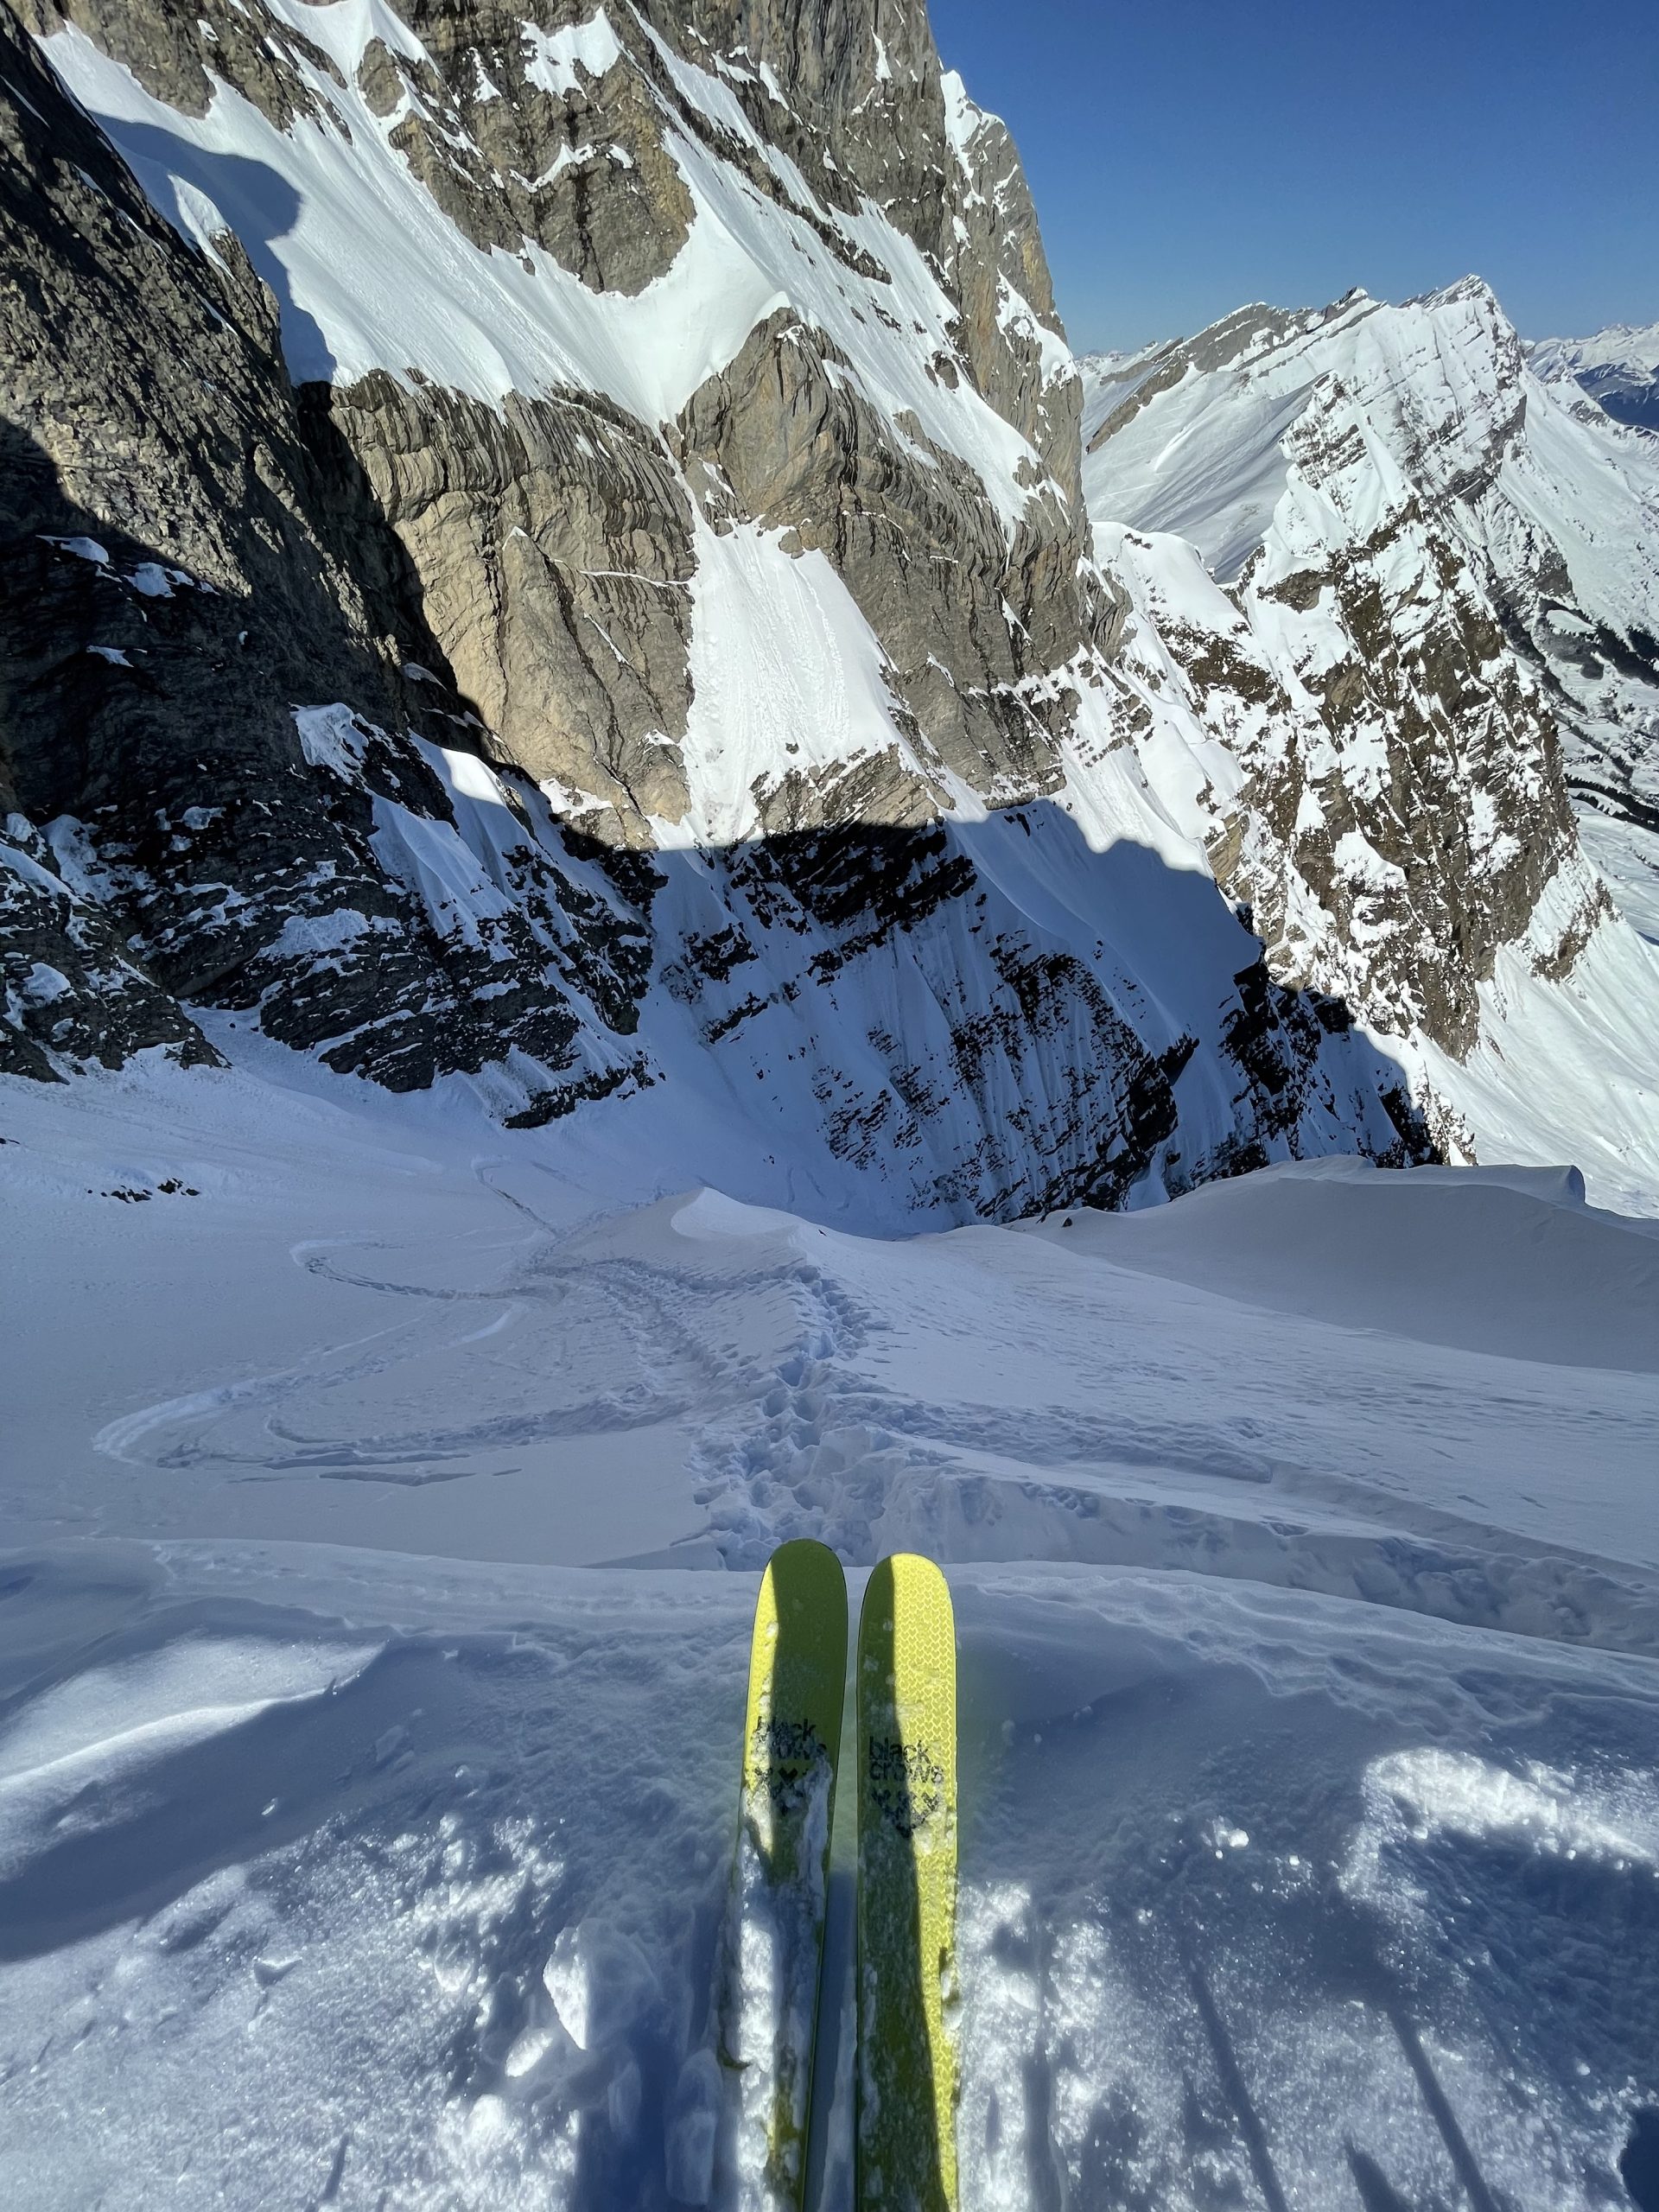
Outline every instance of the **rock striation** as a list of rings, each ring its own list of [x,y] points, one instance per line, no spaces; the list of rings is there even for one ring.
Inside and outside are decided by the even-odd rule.
[[[1650,626],[1659,616],[1659,484],[1649,438],[1611,423],[1576,390],[1541,383],[1488,287],[1473,279],[1395,308],[1357,293],[1312,314],[1247,308],[1194,340],[1088,365],[1086,478],[1102,555],[1128,584],[1136,608],[1122,657],[1153,732],[1173,723],[1222,753],[1221,772],[1189,775],[1185,797],[1219,880],[1250,909],[1275,975],[1335,993],[1382,1032],[1424,1039],[1455,1068],[1494,1027],[1495,981],[1510,954],[1545,982],[1574,975],[1587,945],[1620,936],[1607,886],[1581,850],[1580,829],[1636,918],[1646,916],[1658,849],[1644,845],[1659,732]],[[1645,994],[1644,965],[1627,945],[1624,960]]]

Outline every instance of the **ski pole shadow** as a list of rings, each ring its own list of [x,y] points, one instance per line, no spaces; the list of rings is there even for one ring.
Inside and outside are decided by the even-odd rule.
[[[1517,2212],[1508,2198],[1490,2186],[1461,2126],[1365,1916],[1351,1908],[1337,1908],[1325,1931],[1330,1959],[1343,1987],[1390,2027],[1447,2154],[1448,2159],[1471,2212]],[[1288,2201],[1274,2161],[1267,2129],[1247,2082],[1199,1954],[1195,1929],[1189,1923],[1178,1930],[1178,1942],[1191,1993],[1208,2038],[1224,2093],[1232,2109],[1260,2193],[1269,2212],[1288,2212]],[[1345,2150],[1351,2173],[1367,2212],[1391,2212],[1401,2201],[1375,2158],[1351,2142]]]
[[[1232,2040],[1221,2015],[1208,1978],[1200,1961],[1192,1929],[1181,1924],[1177,1930],[1177,1941],[1193,2000],[1205,2031],[1223,2091],[1231,2107],[1259,2190],[1269,2212],[1288,2212],[1288,2206],[1271,2153],[1265,2128],[1235,2053]]]

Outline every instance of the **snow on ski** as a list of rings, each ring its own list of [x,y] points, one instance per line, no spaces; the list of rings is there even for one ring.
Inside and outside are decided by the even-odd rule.
[[[755,1612],[744,1742],[741,1811],[721,2032],[721,2060],[736,2085],[733,2168],[738,2201],[759,2212],[779,2212],[801,2205],[848,1642],[847,1600],[842,1570],[833,1551],[802,1539],[779,1547],[765,1570]]]

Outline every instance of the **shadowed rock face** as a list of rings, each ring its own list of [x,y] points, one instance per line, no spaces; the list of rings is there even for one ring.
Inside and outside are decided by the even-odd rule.
[[[116,918],[96,899],[80,897],[65,883],[51,850],[20,813],[13,810],[0,832],[0,946],[3,947],[5,1005],[0,1025],[0,1072],[48,1082],[62,1080],[61,1067],[121,1066],[137,1052],[159,1046],[182,1065],[219,1064],[219,1057],[183,1010],[134,957]]]

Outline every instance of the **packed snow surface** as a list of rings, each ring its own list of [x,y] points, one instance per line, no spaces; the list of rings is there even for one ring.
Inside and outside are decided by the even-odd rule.
[[[1268,1171],[1160,1207],[883,1240],[683,1186],[675,1153],[616,1141],[616,1115],[514,1135],[490,1124],[461,1089],[397,1103],[267,1050],[234,1073],[160,1071],[0,1090],[10,1360],[0,1669],[0,2116],[13,2206],[640,2207],[755,2197],[715,2059],[755,1573],[777,1540],[810,1532],[839,1548],[853,1589],[884,1550],[919,1548],[946,1562],[960,1620],[962,1700],[962,2160],[965,2207],[1612,2205],[1631,2115],[1659,2094],[1659,1234],[1586,1204],[1569,1170],[1380,1172],[1347,1161]],[[839,1793],[810,2202],[849,2202],[851,1789]]]

